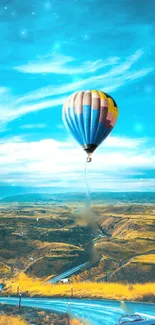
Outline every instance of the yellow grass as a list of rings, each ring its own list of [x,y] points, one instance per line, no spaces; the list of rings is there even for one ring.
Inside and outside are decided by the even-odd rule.
[[[0,318],[0,325],[28,325],[28,323],[19,317],[15,316],[11,316],[1,315]],[[84,321],[84,322],[77,319],[74,319],[70,320],[70,325],[89,325],[89,323]],[[51,325],[53,324],[52,322]]]
[[[2,262],[0,262],[0,273],[3,273],[4,274],[9,272],[10,271],[10,267],[6,265]]]
[[[88,282],[84,282],[68,284],[54,284],[46,283],[37,279],[33,279],[29,277],[24,274],[21,274],[17,277],[6,281],[6,286],[4,292],[4,294],[16,295],[18,286],[23,293],[23,294],[27,294],[30,296],[50,297],[55,296],[64,297],[68,297],[72,296],[72,292],[74,297],[83,298],[87,297],[92,298],[99,298],[121,300],[136,300],[141,301],[145,300],[154,301],[155,299],[155,283],[137,284],[130,285],[126,284],[114,283],[106,283]]]
[[[155,254],[148,254],[146,255],[137,256],[132,259],[131,258],[131,262],[135,262],[138,263],[136,262],[150,264],[155,264]]]
[[[4,315],[0,316],[0,325],[28,325],[28,323],[23,320],[19,317],[13,316],[4,316],[6,315],[2,316]]]
[[[155,234],[152,230],[152,233],[151,231],[147,232],[146,230],[140,229],[140,230],[136,231],[138,230],[131,230],[125,233],[125,231],[122,235],[122,233],[118,234],[118,235],[114,233],[113,237],[117,238],[118,239],[123,239],[121,238],[128,240],[133,239],[131,240],[136,239],[138,239],[140,237],[144,239],[148,239],[155,240]]]
[[[70,325],[88,325],[88,323],[84,322],[84,323],[76,319],[74,319],[70,321]]]

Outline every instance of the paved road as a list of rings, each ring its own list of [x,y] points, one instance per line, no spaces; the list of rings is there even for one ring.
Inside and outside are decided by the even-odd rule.
[[[73,268],[72,268],[65,272],[59,275],[54,277],[50,280],[48,281],[51,283],[55,283],[61,280],[62,279],[66,278],[71,275],[80,270],[90,264],[88,263],[90,262],[86,262],[86,263],[81,264]]]
[[[117,323],[118,319],[123,313],[120,307],[120,303],[115,301],[92,300],[84,299],[69,299],[70,303],[70,309],[73,315],[79,317],[90,320],[90,325],[114,325]],[[22,298],[22,305],[29,307],[34,307],[46,310],[51,310],[61,312],[66,312],[68,309],[68,299],[59,299],[37,298]],[[155,325],[155,304],[137,303],[128,303],[128,306],[138,313],[142,316],[146,317],[148,320],[148,325]],[[0,297],[0,303],[6,303],[10,305],[18,305],[18,299],[16,298]],[[152,316],[154,318],[153,323],[151,320]]]
[[[119,264],[120,267],[127,263],[134,258],[137,258],[135,257],[146,255],[155,254],[155,250],[150,250],[152,251],[144,252],[146,253],[135,254],[131,256],[130,257],[125,259],[121,261],[120,266]]]

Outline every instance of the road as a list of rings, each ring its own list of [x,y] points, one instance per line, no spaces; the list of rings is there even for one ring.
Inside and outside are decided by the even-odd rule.
[[[150,250],[152,251],[144,252],[146,253],[135,254],[131,256],[130,257],[123,260],[121,262],[119,266],[120,267],[127,263],[134,258],[138,256],[148,255],[151,254],[155,254],[155,250]]]
[[[88,266],[89,268],[90,264],[90,261],[89,263],[88,261],[84,263],[72,268],[67,271],[66,271],[59,275],[54,277],[50,280],[48,281],[51,283],[55,283],[65,278],[66,278],[75,273],[78,271],[79,271]],[[94,243],[95,243],[101,239],[101,238],[105,236],[101,234],[99,234],[99,236],[95,239]]]
[[[70,303],[70,309],[72,314],[77,317],[81,317],[81,320],[85,319],[89,320],[91,325],[115,325],[122,314],[123,316],[123,312],[120,307],[120,303],[115,301],[83,299],[61,299],[39,298],[22,298],[22,304],[23,306],[39,308],[41,309],[62,312],[67,312],[68,308],[68,300]],[[133,309],[133,311],[148,319],[148,325],[155,325],[155,308],[155,304],[139,303],[128,303],[128,306]],[[18,298],[0,297],[0,303],[5,303],[11,305],[18,305]],[[154,318],[152,323],[151,318]]]
[[[88,264],[89,266],[89,262],[87,262],[82,264],[81,264],[73,268],[72,268],[65,272],[59,275],[54,277],[50,280],[48,281],[51,283],[55,283],[61,280],[62,279],[66,278],[71,275],[87,266]]]

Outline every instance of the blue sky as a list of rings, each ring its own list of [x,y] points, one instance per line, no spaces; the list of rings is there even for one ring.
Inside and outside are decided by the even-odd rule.
[[[155,57],[155,4],[153,0],[148,2],[141,0],[110,1],[106,0],[58,0],[44,1],[0,0],[0,39],[1,43],[0,60],[0,161],[1,178],[0,183],[2,189],[6,185],[9,192],[10,187],[31,188],[49,188],[79,190],[85,186],[83,178],[84,163],[86,158],[85,154],[64,127],[62,120],[62,106],[66,97],[76,90],[98,89],[108,92],[116,100],[119,110],[119,119],[111,135],[96,151],[93,156],[93,162],[89,166],[89,183],[92,190],[129,191],[155,191],[155,130],[154,126],[155,116],[155,71],[154,67]]]

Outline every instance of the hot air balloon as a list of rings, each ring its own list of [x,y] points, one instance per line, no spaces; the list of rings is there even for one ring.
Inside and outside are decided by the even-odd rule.
[[[65,124],[70,131],[77,142],[81,145],[88,155],[87,162],[91,162],[91,155],[100,144],[105,140],[112,130],[117,120],[118,114],[118,110],[117,105],[113,98],[108,94],[98,90],[89,90],[85,91],[80,91],[73,94],[67,98],[63,106],[63,119]]]

